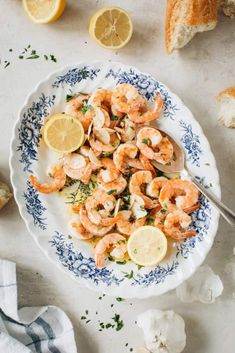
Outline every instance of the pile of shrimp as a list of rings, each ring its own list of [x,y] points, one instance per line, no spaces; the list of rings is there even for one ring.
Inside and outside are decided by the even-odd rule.
[[[61,163],[53,167],[51,174],[53,183],[40,183],[36,176],[30,176],[31,183],[39,192],[49,193],[61,190],[65,187],[67,178],[79,180],[85,184],[95,178],[97,186],[94,192],[82,203],[75,203],[72,207],[73,214],[69,225],[80,239],[86,240],[99,237],[94,250],[94,256],[97,267],[101,269],[107,254],[121,261],[126,257],[128,236],[138,227],[146,225],[152,225],[161,229],[168,236],[178,241],[195,235],[195,231],[190,229],[191,219],[190,214],[199,207],[197,189],[190,181],[178,179],[169,179],[161,174],[153,165],[153,161],[163,164],[169,163],[173,157],[173,147],[169,139],[152,126],[151,122],[159,118],[164,106],[164,101],[158,93],[155,98],[151,109],[146,100],[135,87],[129,84],[120,84],[113,91],[106,89],[98,89],[92,94],[79,94],[66,103],[65,112],[80,120],[83,126],[86,136],[85,142],[77,151],[63,156]]]

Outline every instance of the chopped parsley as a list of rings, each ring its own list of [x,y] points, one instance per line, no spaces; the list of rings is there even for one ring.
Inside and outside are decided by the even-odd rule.
[[[112,189],[107,192],[108,195],[112,195],[112,194],[117,192],[117,189]]]
[[[129,273],[127,272],[123,272],[125,278],[130,279],[132,279],[134,275],[134,271],[132,269]]]
[[[148,138],[144,139],[142,139],[142,143],[147,144],[145,145],[150,145],[151,144],[151,140]]]
[[[154,223],[155,218],[151,216],[147,217],[147,221],[146,219],[147,225],[153,225]]]
[[[165,214],[167,212],[166,209],[161,209],[160,212],[161,214]]]
[[[115,314],[115,315],[112,319],[116,325],[116,331],[120,331],[123,327],[124,325],[123,320],[120,319],[120,315],[119,314]]]
[[[126,263],[126,260],[122,261],[116,261],[116,264],[123,265],[127,264]]]
[[[66,102],[68,102],[76,96],[76,95],[67,94],[66,97]]]
[[[125,300],[123,298],[119,297],[118,297],[115,299],[119,302]]]
[[[111,121],[115,121],[118,120],[118,117],[114,115],[111,115],[110,118]]]

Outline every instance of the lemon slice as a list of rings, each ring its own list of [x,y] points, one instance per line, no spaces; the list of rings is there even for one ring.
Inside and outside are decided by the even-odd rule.
[[[76,150],[83,144],[84,138],[84,130],[82,125],[79,120],[69,115],[63,114],[56,114],[49,117],[45,124],[43,128],[43,137],[46,144],[49,148],[57,152],[62,153],[68,153],[72,152]]]
[[[128,240],[128,253],[132,261],[139,265],[146,266],[153,266],[157,264],[165,257],[167,250],[167,241],[166,237],[163,232],[159,229],[155,227],[151,226],[142,226],[134,231],[131,235]]]
[[[58,19],[62,14],[65,8],[66,2],[66,0],[22,0],[23,2],[23,6],[25,11],[28,16],[34,23],[43,24],[52,22]]]
[[[121,48],[126,45],[129,41],[132,35],[133,31],[133,27],[132,22],[127,12],[122,9],[118,7],[108,7],[100,10],[96,12],[93,16],[90,21],[89,27],[89,31],[90,35],[97,43],[106,48],[113,49],[117,49]]]

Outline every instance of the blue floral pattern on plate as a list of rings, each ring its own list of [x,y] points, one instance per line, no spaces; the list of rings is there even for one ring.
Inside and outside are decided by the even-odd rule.
[[[198,167],[200,166],[200,159],[202,152],[199,136],[193,132],[193,130],[191,124],[186,123],[182,120],[180,120],[179,124],[183,131],[184,131],[184,135],[182,136],[181,141],[183,144],[187,153],[188,160],[190,161]]]
[[[195,249],[199,242],[208,251],[208,246],[204,240],[206,236],[214,237],[215,231],[214,223],[218,217],[208,201],[200,196],[201,207],[192,216],[192,226],[197,232],[196,236],[186,240],[178,245],[175,252],[167,262],[159,265],[152,269],[146,268],[137,271],[136,266],[128,262],[124,266],[112,264],[110,268],[97,269],[91,253],[83,248],[77,248],[73,242],[66,234],[62,225],[54,224],[50,216],[51,204],[47,201],[49,196],[39,195],[28,181],[28,173],[35,173],[34,165],[37,158],[40,136],[40,131],[44,117],[48,115],[55,104],[55,98],[61,97],[64,103],[68,89],[75,92],[81,91],[79,84],[89,92],[90,87],[98,87],[102,85],[112,87],[119,83],[132,83],[148,100],[152,100],[158,91],[164,99],[165,103],[164,118],[170,118],[168,121],[177,137],[182,142],[187,154],[189,167],[194,166],[198,172],[198,178],[207,188],[212,186],[205,182],[205,174],[208,180],[208,170],[214,170],[210,175],[214,188],[218,184],[217,173],[210,150],[205,142],[205,138],[195,123],[190,113],[182,108],[183,104],[162,84],[149,75],[138,72],[135,68],[126,67],[121,64],[104,64],[87,65],[83,64],[65,69],[45,80],[31,96],[21,113],[15,133],[13,155],[13,163],[11,160],[11,167],[13,174],[13,186],[21,192],[16,193],[16,198],[23,211],[23,215],[31,232],[40,244],[42,239],[48,238],[48,248],[44,239],[42,246],[45,252],[70,273],[83,283],[94,289],[100,290],[99,285],[108,293],[125,297],[143,297],[168,291],[173,277],[175,285],[179,282],[178,271],[187,268],[188,263],[196,253]],[[202,163],[206,153],[208,163]],[[19,171],[19,166],[23,166],[23,171]],[[128,278],[127,273],[133,274]],[[203,165],[207,165],[206,170]]]
[[[50,242],[52,246],[56,248],[56,252],[63,266],[69,269],[76,277],[80,277],[84,279],[89,279],[97,285],[101,282],[108,286],[113,285],[119,285],[125,278],[117,278],[114,274],[113,270],[108,270],[105,268],[99,269],[96,267],[94,259],[89,257],[85,257],[81,252],[75,250],[72,242],[67,242],[65,239],[65,235],[61,234],[56,230]]]
[[[75,86],[75,85],[83,80],[89,79],[94,80],[95,77],[97,77],[97,73],[101,70],[99,69],[93,69],[89,66],[85,66],[81,68],[74,68],[69,70],[66,74],[58,76],[52,85],[52,87],[57,88],[61,85],[63,86],[65,84],[69,85],[71,87]]]
[[[23,168],[24,171],[33,172],[30,168],[33,162],[37,160],[37,147],[38,147],[41,135],[40,130],[43,123],[44,118],[48,115],[48,109],[54,105],[55,95],[47,96],[42,92],[37,101],[32,102],[29,108],[24,112],[20,127],[19,126],[18,131],[19,141],[18,150],[21,154],[20,163],[22,163],[24,167]]]
[[[46,230],[47,226],[46,222],[45,224],[46,219],[45,215],[46,207],[43,206],[38,193],[34,188],[28,180],[27,183],[27,188],[26,192],[24,192],[23,196],[25,200],[26,209],[28,213],[32,218],[35,226],[37,226],[43,230]]]

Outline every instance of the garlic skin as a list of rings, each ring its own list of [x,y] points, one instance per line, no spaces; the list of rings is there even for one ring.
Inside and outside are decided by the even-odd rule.
[[[179,299],[183,302],[187,303],[191,303],[195,301],[199,301],[205,304],[210,304],[214,302],[216,298],[222,294],[223,290],[223,284],[219,276],[215,274],[211,268],[207,264],[199,268],[195,274],[183,283],[176,289],[176,293]]]
[[[5,183],[0,181],[0,209],[2,209],[8,202],[12,196],[12,195],[9,188]]]
[[[148,310],[139,315],[137,319],[137,325],[143,330],[146,348],[152,353],[180,353],[184,350],[186,343],[185,324],[183,318],[179,315],[173,311],[163,311],[157,309],[153,310]]]

